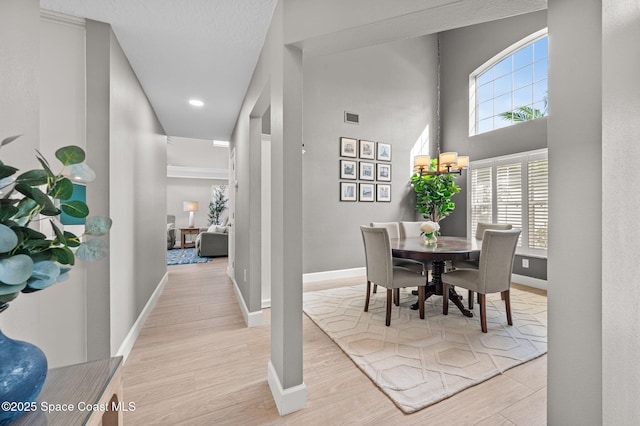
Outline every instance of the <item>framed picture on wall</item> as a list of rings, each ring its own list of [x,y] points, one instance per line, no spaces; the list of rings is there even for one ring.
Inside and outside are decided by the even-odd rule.
[[[391,185],[389,184],[377,184],[377,195],[376,200],[379,202],[390,202],[391,200]]]
[[[361,183],[359,185],[360,192],[359,190],[359,201],[364,202],[371,202],[375,201],[375,197],[374,190],[375,184]]]
[[[356,201],[356,182],[340,182],[340,201]]]
[[[348,157],[357,158],[357,140],[352,138],[340,137],[340,156],[344,157]]]
[[[377,180],[380,181],[391,181],[391,164],[378,163],[377,166]]]
[[[375,143],[370,141],[362,140],[360,140],[360,158],[363,159],[375,159]]]
[[[377,160],[380,161],[391,161],[391,146],[390,144],[378,142],[377,145]]]
[[[354,180],[357,179],[357,162],[349,160],[340,160],[340,179],[350,179]]]
[[[375,165],[374,163],[364,162],[360,162],[359,165],[360,165],[359,174],[359,179],[364,180],[368,180],[372,181],[376,179],[374,175],[375,171]]]

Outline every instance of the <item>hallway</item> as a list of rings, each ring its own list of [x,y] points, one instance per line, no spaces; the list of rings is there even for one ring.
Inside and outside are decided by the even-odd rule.
[[[405,415],[385,396],[315,324],[304,315],[304,380],[307,387],[307,408],[284,417],[279,416],[266,380],[270,346],[269,309],[265,310],[266,325],[246,329],[226,270],[227,258],[215,258],[210,263],[169,266],[169,279],[165,289],[136,342],[124,368],[124,401],[136,403],[136,411],[125,413],[125,425],[309,425],[364,424],[409,425],[427,423],[437,425],[507,425],[529,426],[546,424],[546,355],[414,414]],[[362,278],[309,284],[305,286],[305,291],[357,284]]]

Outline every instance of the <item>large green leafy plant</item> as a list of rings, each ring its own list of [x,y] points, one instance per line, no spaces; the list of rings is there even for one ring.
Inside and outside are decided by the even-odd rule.
[[[416,210],[423,215],[424,218],[434,222],[438,222],[452,213],[455,208],[455,204],[451,199],[456,193],[460,192],[460,188],[457,184],[455,175],[450,174],[432,175],[424,175],[414,174],[411,178],[411,182],[416,195]],[[436,171],[436,159],[432,159],[430,171]]]
[[[42,167],[18,174],[18,169],[0,161],[0,306],[14,299],[21,293],[29,293],[44,289],[66,279],[77,258],[86,261],[93,261],[105,256],[108,251],[106,243],[99,237],[107,233],[111,226],[111,219],[107,217],[88,217],[89,209],[84,201],[70,200],[74,186],[69,176],[73,176],[86,182],[95,179],[95,173],[85,162],[85,152],[77,146],[67,146],[57,150],[55,156],[63,166],[58,173],[54,173],[51,166],[41,153],[36,150],[36,158]],[[83,241],[74,234],[63,229],[55,219],[62,212],[76,218],[86,218],[84,235],[90,237]],[[30,226],[35,221],[48,220],[52,229],[52,236],[48,236]],[[16,140],[18,136],[3,139],[1,147]]]

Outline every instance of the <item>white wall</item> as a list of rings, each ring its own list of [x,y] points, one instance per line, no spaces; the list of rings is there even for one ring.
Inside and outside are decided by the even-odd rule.
[[[23,135],[20,140],[2,148],[2,160],[20,169],[37,166],[37,160],[31,155],[24,155],[39,146],[39,62],[39,4],[37,0],[3,0],[0,4],[0,56],[2,60],[2,73],[0,77],[0,92],[3,96],[0,100],[0,139],[15,135]]]
[[[39,144],[39,149],[57,172],[59,164],[54,155],[56,149],[69,144],[85,147],[84,34],[83,20],[69,20],[46,16],[40,22],[40,29],[34,31],[39,37],[39,104],[38,110],[40,135],[36,134],[38,126],[32,129]],[[34,343],[46,353],[50,368],[86,361],[86,272],[84,262],[78,261],[68,280],[43,291],[27,295],[22,293],[11,305],[10,309],[2,315],[2,328],[9,336]],[[12,144],[26,153],[23,137]],[[51,232],[47,222],[43,221],[41,230],[47,234]],[[23,160],[35,161],[35,156],[22,154]],[[7,161],[7,150],[2,148],[2,161]],[[36,8],[34,16],[38,16],[40,10]],[[3,77],[2,82],[10,81]],[[29,49],[25,48],[24,53],[28,53]],[[5,16],[4,10],[0,15]]]
[[[211,140],[198,139],[169,136],[167,143],[167,164],[177,166],[199,167],[203,168],[228,169],[228,148],[214,146]]]
[[[303,181],[303,245],[305,273],[364,267],[364,254],[359,226],[374,222],[414,220],[414,193],[410,186],[411,166],[410,151],[425,129],[428,140],[433,141],[436,133],[437,77],[437,38],[432,35],[328,55],[304,59],[304,135],[305,153],[303,157],[304,176]],[[391,202],[340,202],[339,187],[340,177],[340,136],[387,143],[392,146],[391,173]],[[360,118],[359,126],[344,122],[344,111],[358,113]]]
[[[110,240],[112,248],[111,265],[110,321],[111,325],[111,355],[115,354],[166,272],[166,172],[166,135],[116,38],[111,31],[110,48],[111,68],[110,83],[110,159],[111,163],[110,178],[110,214],[114,222]]]
[[[602,111],[603,132],[602,219],[602,327],[603,425],[626,425],[637,424],[640,417],[640,407],[637,402],[640,389],[640,370],[637,365],[638,355],[640,351],[640,313],[637,302],[640,298],[640,288],[637,284],[640,273],[640,264],[636,256],[640,232],[637,221],[640,204],[640,197],[635,189],[640,187],[640,179],[635,166],[640,159],[640,147],[637,142],[640,131],[640,85],[638,79],[640,68],[640,57],[637,53],[640,36],[640,6],[636,0],[607,0],[603,2]],[[624,184],[620,185],[620,177],[624,177]]]

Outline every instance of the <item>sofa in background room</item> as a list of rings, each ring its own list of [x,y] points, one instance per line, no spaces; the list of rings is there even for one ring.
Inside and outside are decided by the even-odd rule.
[[[228,231],[229,227],[227,224],[227,219],[222,225],[212,225],[204,232],[199,233],[196,239],[196,250],[198,255],[204,257],[213,257],[228,256]]]
[[[167,249],[173,249],[175,245],[176,240],[175,219],[175,215],[167,215]]]

